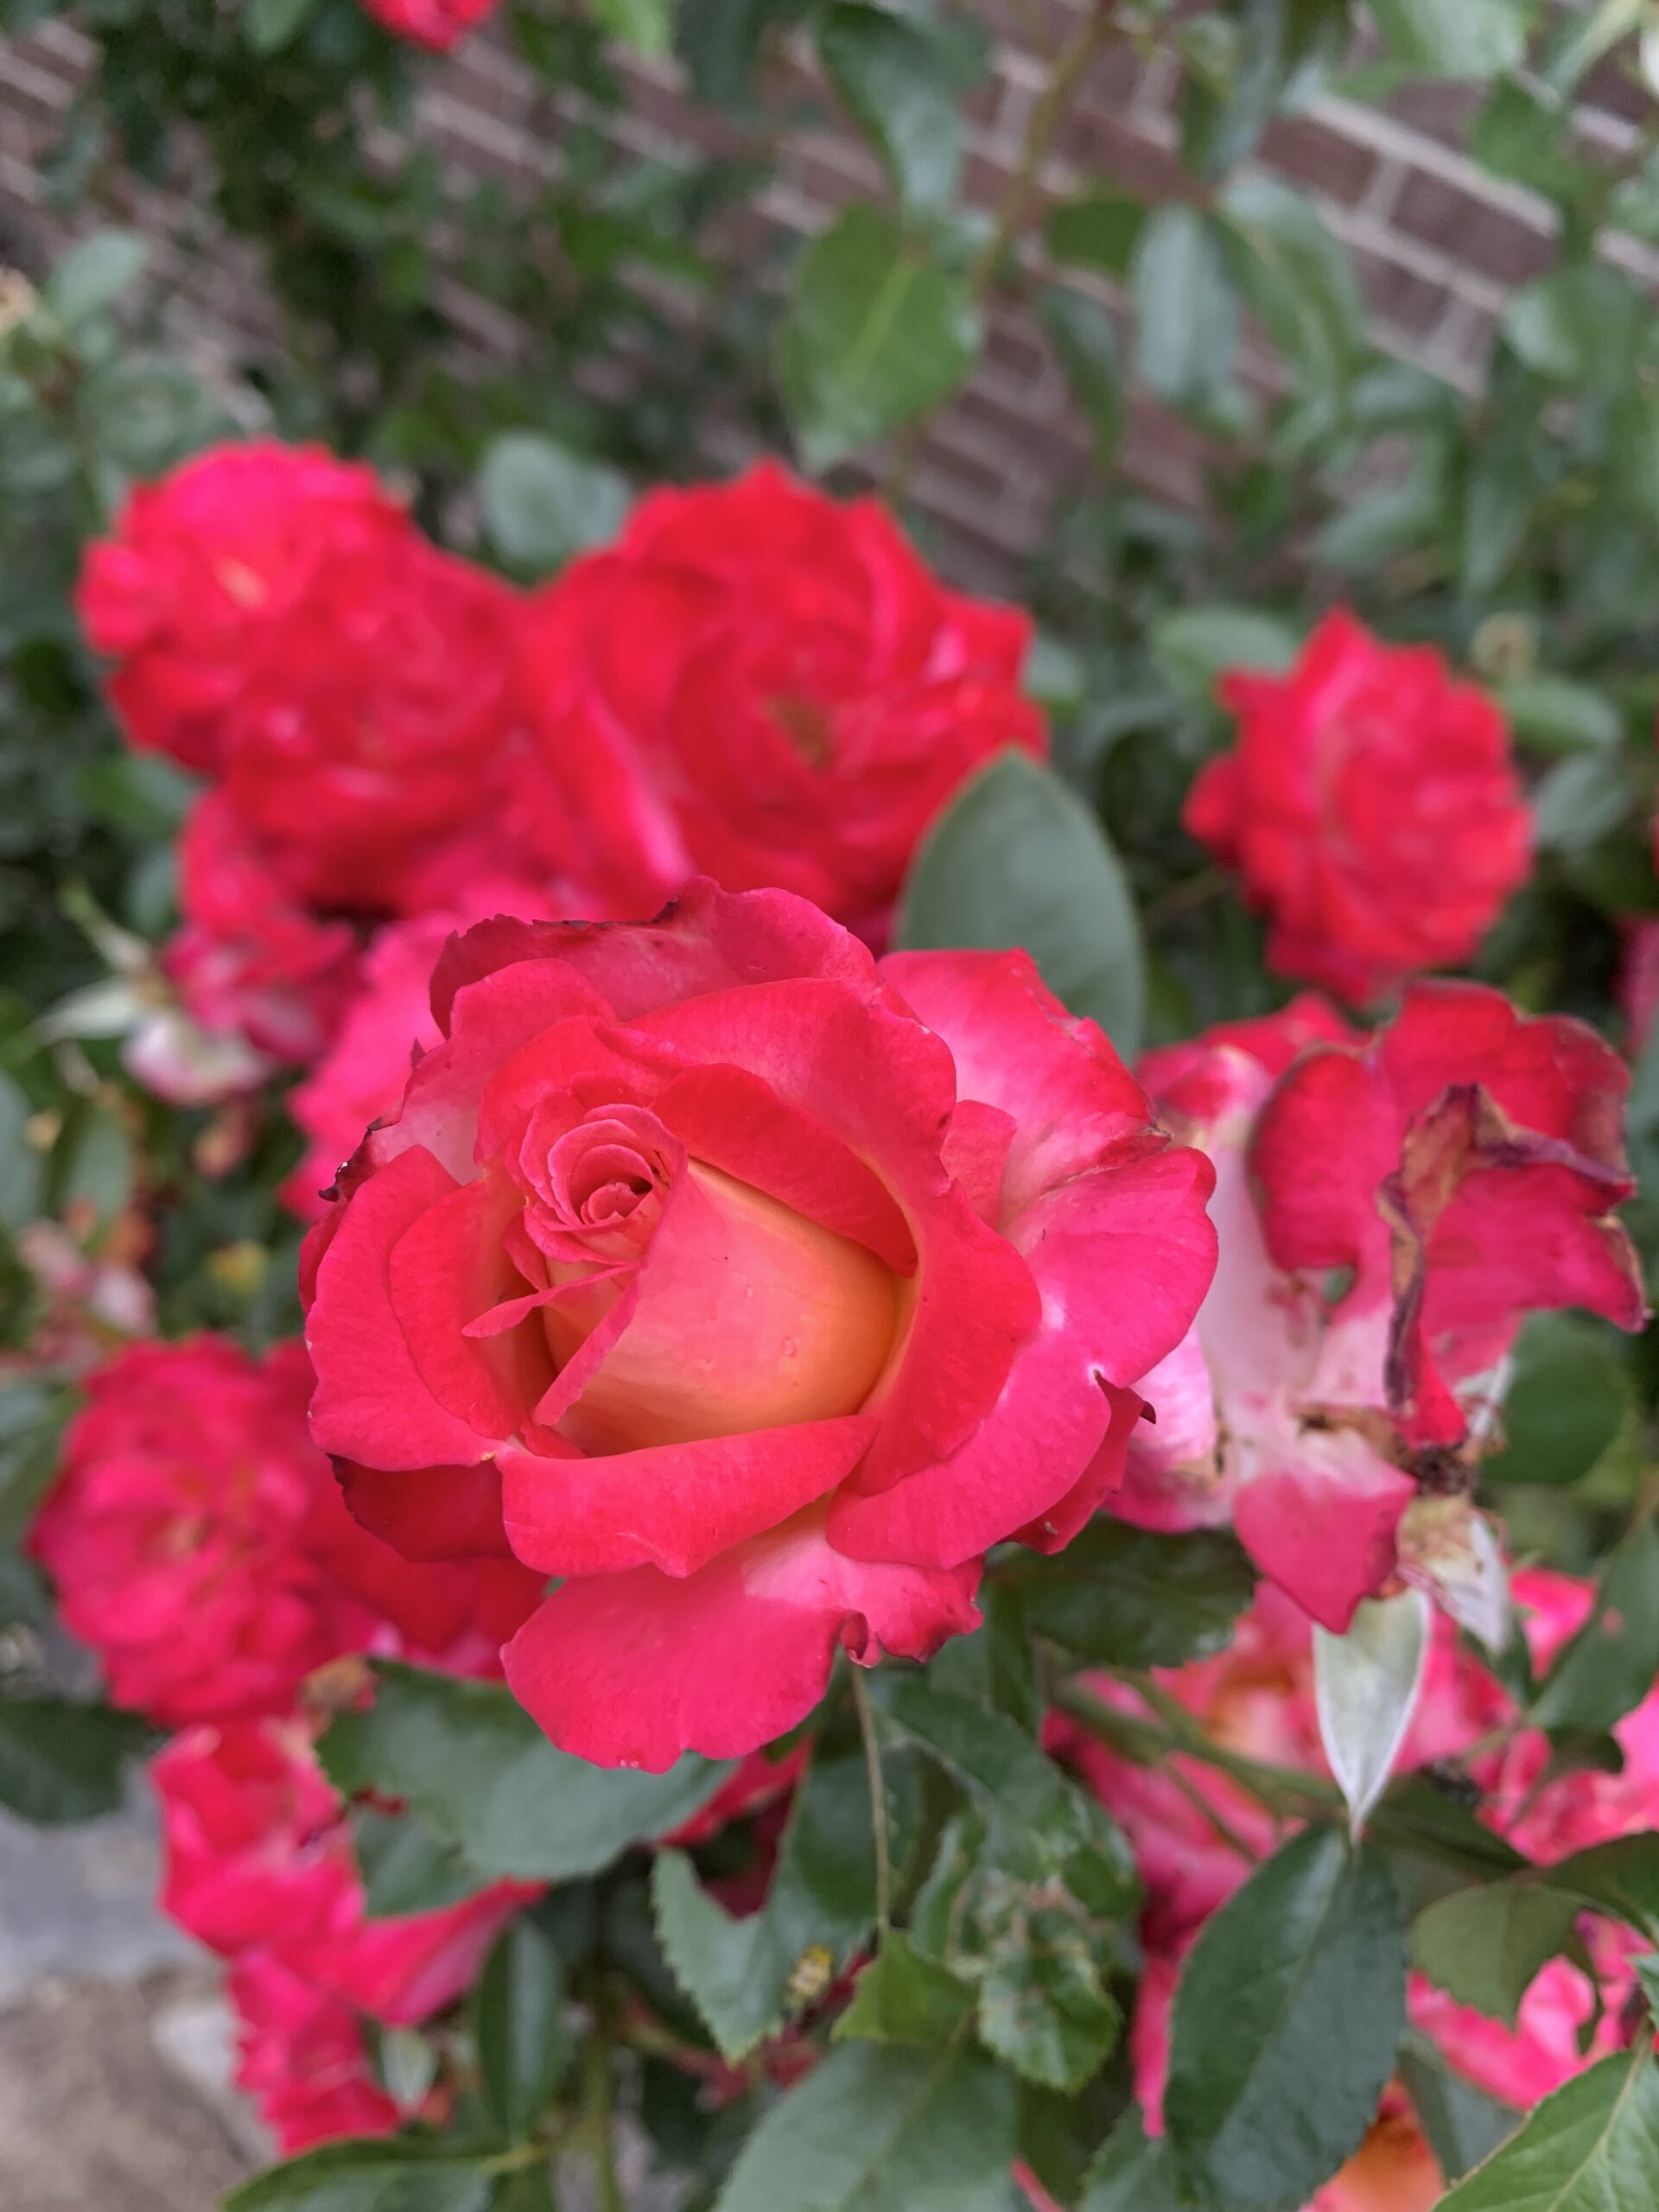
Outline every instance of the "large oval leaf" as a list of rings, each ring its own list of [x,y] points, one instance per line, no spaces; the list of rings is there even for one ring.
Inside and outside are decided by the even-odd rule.
[[[1358,2146],[1392,2071],[1405,2021],[1406,1926],[1389,1868],[1370,1844],[1353,1850],[1338,1831],[1310,1828],[1268,1860],[1206,1924],[1186,1962],[1174,2001],[1166,2117],[1169,2142],[1188,2198],[1212,2212],[1249,2212],[1304,2204]]]
[[[1138,1052],[1144,1006],[1144,957],[1139,921],[1122,866],[1100,825],[1052,772],[1014,750],[1001,755],[966,785],[934,825],[919,852],[901,899],[894,943],[904,949],[1024,947],[1050,987],[1072,1011],[1099,1021],[1126,1062]]]

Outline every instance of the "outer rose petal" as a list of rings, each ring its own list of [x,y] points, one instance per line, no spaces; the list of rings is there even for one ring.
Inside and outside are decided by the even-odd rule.
[[[725,893],[706,877],[693,877],[652,923],[621,928],[601,923],[519,922],[497,918],[454,938],[436,963],[432,983],[433,1012],[447,1030],[455,995],[465,985],[510,965],[552,963],[580,977],[625,1021],[688,998],[762,982],[810,977],[842,982],[868,997],[878,993],[874,963],[861,943],[808,903],[781,891]]]
[[[893,954],[880,963],[883,976],[893,982],[926,1025],[947,1042],[956,1063],[959,1097],[1000,1108],[1015,1125],[1002,1192],[1006,1219],[1063,1178],[1095,1165],[1116,1147],[1146,1141],[1150,1111],[1146,1096],[1096,1024],[1071,1016],[1043,982],[1028,955],[1023,952],[948,951]]]
[[[393,1305],[390,1270],[396,1243],[433,1206],[458,1186],[431,1154],[417,1147],[403,1153],[361,1185],[346,1206],[318,1265],[307,1336],[319,1378],[311,1408],[312,1433],[324,1450],[346,1458],[420,1470],[438,1463],[467,1464],[486,1456],[486,1440],[435,1398],[417,1367]]]
[[[818,1499],[844,1479],[868,1446],[877,1426],[872,1419],[855,1415],[583,1459],[552,1459],[512,1449],[500,1453],[505,1527],[515,1555],[550,1574],[614,1576],[648,1565],[680,1578],[695,1573],[729,1547],[760,1534]]]
[[[1417,1488],[1411,1478],[1384,1462],[1353,1432],[1310,1432],[1284,1447],[1285,1466],[1250,1475],[1234,1499],[1236,1533],[1257,1564],[1323,1625],[1338,1634],[1346,1632],[1360,1599],[1377,1593],[1395,1567],[1396,1529]]]
[[[340,1458],[334,1465],[349,1510],[360,1525],[413,1562],[512,1556],[502,1524],[502,1475],[493,1460],[465,1466],[439,1465],[389,1471]]]
[[[509,1687],[558,1747],[598,1764],[664,1771],[687,1749],[714,1758],[738,1757],[796,1726],[822,1697],[838,1644],[862,1663],[874,1664],[878,1645],[899,1656],[925,1658],[950,1636],[976,1628],[977,1560],[949,1573],[849,1560],[826,1541],[823,1512],[810,1510],[783,1528],[727,1552],[694,1575],[678,1581],[652,1568],[564,1584],[515,1637],[503,1656]]]

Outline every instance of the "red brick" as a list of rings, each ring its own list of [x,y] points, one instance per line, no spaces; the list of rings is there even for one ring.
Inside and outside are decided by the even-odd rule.
[[[1273,169],[1342,204],[1354,206],[1367,194],[1379,166],[1377,155],[1370,148],[1342,135],[1339,131],[1306,117],[1283,117],[1275,120],[1263,137],[1259,157]]]
[[[1413,171],[1402,182],[1389,216],[1391,227],[1433,246],[1459,264],[1507,284],[1519,284],[1540,274],[1555,257],[1553,240],[1523,219],[1423,171]]]
[[[1373,315],[1414,340],[1426,339],[1439,325],[1453,295],[1445,287],[1395,262],[1363,248],[1354,248],[1351,256]]]

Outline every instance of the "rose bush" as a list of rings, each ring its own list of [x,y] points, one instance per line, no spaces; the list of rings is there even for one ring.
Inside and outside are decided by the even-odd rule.
[[[1529,872],[1532,832],[1501,710],[1475,686],[1456,679],[1432,647],[1389,647],[1340,609],[1324,617],[1286,677],[1235,670],[1223,678],[1218,695],[1239,721],[1236,748],[1206,766],[1192,786],[1183,815],[1187,828],[1224,863],[1240,869],[1245,899],[1269,914],[1268,963],[1278,974],[1320,984],[1353,1004],[1367,1003],[1414,971],[1465,960]]]
[[[507,1652],[509,1681],[557,1744],[601,1763],[664,1767],[688,1746],[721,1756],[748,1750],[796,1723],[821,1695],[836,1646],[872,1664],[880,1649],[920,1657],[976,1622],[973,1596],[985,1549],[1013,1535],[1046,1550],[1064,1543],[1116,1484],[1142,1401],[1134,1387],[1184,1335],[1213,1264],[1204,1159],[1169,1143],[1099,1032],[1069,1019],[1019,957],[907,955],[878,967],[855,938],[787,893],[729,896],[700,885],[656,924],[625,929],[486,923],[457,940],[434,977],[434,1010],[446,1038],[413,1071],[398,1114],[369,1135],[311,1242],[307,1338],[318,1372],[313,1433],[341,1461],[353,1511],[415,1557],[509,1547],[537,1570],[567,1578]]]

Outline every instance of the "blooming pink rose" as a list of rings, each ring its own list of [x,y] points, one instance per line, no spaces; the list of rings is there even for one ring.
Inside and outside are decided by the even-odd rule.
[[[367,1137],[307,1252],[308,1338],[318,1370],[313,1433],[345,1465],[350,1502],[366,1523],[416,1557],[510,1548],[537,1571],[566,1578],[506,1651],[508,1681],[558,1745],[601,1763],[663,1769],[684,1748],[739,1756],[796,1724],[821,1696],[836,1649],[921,1656],[977,1621],[972,1598],[987,1546],[1015,1535],[1046,1549],[1064,1544],[1118,1478],[1143,1376],[1184,1334],[1214,1263],[1203,1157],[1171,1145],[1099,1031],[1064,1014],[1023,955],[907,954],[883,963],[808,903],[778,892],[728,896],[702,882],[652,925],[480,924],[445,952],[433,988],[443,1040],[414,1068],[398,1113]]]
[[[1023,613],[947,592],[921,563],[882,506],[869,499],[841,505],[766,462],[728,485],[657,491],[639,504],[614,548],[576,562],[530,601],[523,632],[527,697],[541,743],[541,772],[526,785],[527,803],[556,867],[574,850],[590,855],[601,885],[628,911],[651,912],[692,872],[705,871],[733,891],[779,885],[855,926],[881,927],[920,836],[963,780],[1006,747],[1046,752],[1042,717],[1017,687],[1031,627]]]
[[[232,1959],[251,1949],[264,1949],[296,1974],[388,2024],[411,2024],[447,2006],[473,1982],[495,1936],[538,1886],[503,1881],[456,1904],[422,1913],[370,1919],[344,1808],[314,1757],[308,1725],[290,1718],[194,1728],[174,1738],[150,1769],[162,1806],[165,1854],[161,1903],[168,1915],[211,1948]]]
[[[299,1344],[283,1344],[257,1363],[229,1341],[203,1335],[175,1344],[143,1344],[124,1351],[88,1378],[86,1403],[67,1433],[62,1474],[36,1518],[31,1546],[54,1580],[64,1623],[100,1655],[111,1700],[169,1726],[286,1709],[307,1674],[341,1654],[369,1650],[403,1654],[474,1671],[494,1671],[500,1646],[537,1604],[539,1578],[508,1560],[414,1567],[363,1530],[345,1510],[330,1467],[306,1431],[312,1371]]]
[[[1339,609],[1318,624],[1293,671],[1282,677],[1236,671],[1222,677],[1217,696],[1240,719],[1237,747],[1204,768],[1187,797],[1185,826],[1224,862],[1240,868],[1247,900],[1270,915],[1268,960],[1276,972],[1320,984],[1356,1004],[1372,1000],[1414,971],[1465,959],[1530,869],[1531,830],[1501,711],[1482,690],[1453,678],[1433,647],[1389,647]]]
[[[1409,985],[1400,1014],[1365,1044],[1308,1041],[1306,1007],[1278,1019],[1294,1026],[1300,1055],[1285,1065],[1286,1035],[1268,1031],[1164,1057],[1164,1111],[1179,1134],[1204,1146],[1216,1165],[1220,1264],[1193,1333],[1146,1387],[1160,1408],[1158,1429],[1136,1440],[1117,1511],[1154,1525],[1180,1526],[1228,1519],[1260,1566],[1331,1629],[1344,1630],[1358,1602],[1402,1572],[1489,1632],[1503,1602],[1495,1536],[1466,1503],[1483,1432],[1491,1425],[1495,1376],[1525,1313],[1576,1303],[1632,1328],[1644,1314],[1636,1256],[1611,1211],[1631,1190],[1618,1135],[1627,1071],[1591,1031],[1563,1017],[1524,1020],[1497,992],[1471,983]]]

